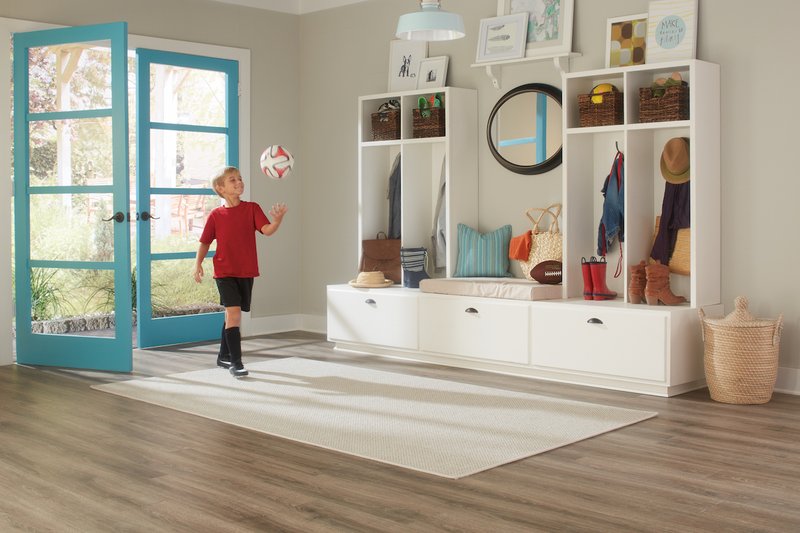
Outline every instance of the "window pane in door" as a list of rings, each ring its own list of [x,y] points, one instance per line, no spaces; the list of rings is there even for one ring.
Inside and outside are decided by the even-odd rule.
[[[206,258],[203,263],[204,277],[202,283],[196,283],[192,275],[194,267],[194,259],[190,259],[155,261],[151,265],[151,281],[153,317],[162,317],[220,311],[224,309],[219,305],[219,295],[213,277],[213,267],[211,258]]]
[[[33,194],[30,198],[30,219],[31,260],[87,261],[114,261],[114,247],[113,226],[116,222],[102,220],[113,215],[112,193],[106,194]]]
[[[66,334],[83,334],[88,331],[97,332],[101,330],[112,330],[105,333],[113,337],[114,323],[114,276],[111,270],[31,268],[31,313],[32,318],[31,331],[35,333]]]
[[[150,220],[151,240],[151,253],[190,252],[196,251],[199,244],[199,240],[210,212],[221,204],[220,198],[216,195],[156,195],[151,197],[151,212],[159,218]]]
[[[155,122],[163,122],[175,124],[187,124],[207,126],[226,126],[226,74],[219,72],[159,64],[151,64],[150,74],[151,98],[151,120]]]
[[[214,175],[225,166],[226,159],[226,151],[227,137],[222,134],[191,132],[179,132],[167,130],[152,130],[150,147],[151,167],[151,187],[169,187],[210,188]]]
[[[33,113],[98,109],[106,109],[111,107],[111,53],[109,40],[91,43],[72,43],[29,48],[29,89],[30,99],[29,110]]]
[[[110,116],[101,118],[83,119],[32,121],[29,126],[30,138],[30,182],[31,186],[60,185],[112,185],[112,129]]]

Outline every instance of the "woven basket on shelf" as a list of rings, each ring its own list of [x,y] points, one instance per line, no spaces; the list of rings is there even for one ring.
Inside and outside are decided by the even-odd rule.
[[[618,91],[595,94],[578,94],[580,127],[602,126],[619,124],[623,124],[623,93]]]
[[[400,110],[392,109],[371,114],[373,140],[394,140],[400,138]]]
[[[676,86],[665,87],[663,96],[653,96],[653,90],[650,88],[639,88],[639,121],[643,123],[652,122],[685,120],[689,120],[689,86]]]
[[[443,107],[426,109],[422,112],[418,109],[413,109],[413,138],[437,137],[445,135],[445,111]]]
[[[768,402],[771,398],[777,377],[780,338],[782,327],[782,314],[776,320],[755,318],[747,311],[747,298],[737,297],[735,301],[735,310],[726,317],[719,319],[706,318],[703,310],[699,309],[705,348],[704,362],[706,378],[711,398],[716,401],[733,404],[762,404]]]

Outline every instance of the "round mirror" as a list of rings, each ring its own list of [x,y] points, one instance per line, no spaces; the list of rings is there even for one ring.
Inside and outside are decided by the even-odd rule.
[[[546,172],[560,165],[562,161],[562,123],[561,90],[546,84],[532,83],[517,87],[506,94],[495,105],[489,117],[487,127],[487,141],[494,157],[504,167],[519,174],[537,174]]]

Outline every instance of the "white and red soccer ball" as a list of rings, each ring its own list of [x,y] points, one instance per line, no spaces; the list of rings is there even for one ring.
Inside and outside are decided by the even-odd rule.
[[[260,158],[260,165],[263,173],[269,177],[278,180],[286,178],[291,172],[294,162],[294,158],[290,152],[284,147],[280,145],[271,145],[265,149]]]

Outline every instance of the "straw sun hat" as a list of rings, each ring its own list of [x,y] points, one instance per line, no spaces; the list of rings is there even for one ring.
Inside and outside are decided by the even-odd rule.
[[[666,142],[663,148],[660,163],[661,172],[664,179],[668,182],[674,184],[681,184],[690,180],[689,139],[681,137],[675,137]]]
[[[360,272],[356,279],[350,281],[349,284],[354,287],[359,288],[382,288],[389,287],[395,283],[391,280],[385,279],[384,273],[380,271],[375,271],[371,272]]]

